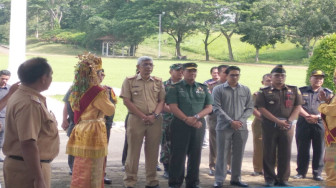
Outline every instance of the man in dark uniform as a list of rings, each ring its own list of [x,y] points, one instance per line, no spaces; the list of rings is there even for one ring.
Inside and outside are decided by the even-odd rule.
[[[174,117],[173,113],[170,110],[169,106],[165,103],[163,115],[162,132],[161,147],[160,158],[160,162],[163,164],[164,168],[164,172],[163,177],[167,179],[168,179],[169,175],[169,165],[170,147],[171,143],[170,138],[170,125]],[[183,76],[182,71],[182,64],[174,64],[170,66],[170,70],[169,72],[171,76],[168,80],[163,82],[165,89],[166,93],[172,85],[182,80]]]
[[[272,86],[261,89],[257,97],[255,106],[256,106],[262,115],[263,146],[263,161],[264,177],[267,187],[274,186],[274,184],[278,186],[288,186],[288,179],[290,175],[290,168],[291,146],[293,135],[294,133],[293,122],[300,112],[302,102],[302,98],[300,92],[296,86],[285,85],[286,72],[282,66],[283,65],[277,65],[271,72]],[[276,158],[277,160],[277,175],[275,172],[275,168]],[[277,156],[276,155],[276,150],[278,150]]]
[[[204,117],[212,111],[212,98],[206,85],[194,81],[197,74],[197,64],[193,63],[185,63],[183,66],[183,73],[184,79],[170,88],[166,96],[166,101],[174,115],[174,118],[171,124],[171,151],[169,171],[169,187],[177,188],[181,187],[184,179],[185,165],[186,157],[188,156],[187,172],[186,179],[186,188],[197,188],[199,184],[199,169],[201,158],[202,143],[204,138],[205,130],[205,124]]]
[[[325,145],[324,142],[324,132],[325,130],[322,122],[320,113],[318,110],[320,103],[318,96],[320,91],[324,91],[328,98],[332,95],[332,91],[326,88],[322,87],[324,80],[325,74],[320,70],[315,70],[311,72],[310,81],[310,85],[300,88],[304,104],[302,106],[296,128],[296,132],[297,156],[297,169],[298,174],[292,178],[297,179],[301,179],[305,178],[308,170],[309,164],[310,152],[310,148],[311,142],[313,149],[313,156],[312,163],[313,179],[317,181],[323,181],[321,174],[324,166],[323,157]]]

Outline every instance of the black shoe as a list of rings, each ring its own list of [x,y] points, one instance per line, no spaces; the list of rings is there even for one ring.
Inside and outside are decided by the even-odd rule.
[[[104,178],[104,184],[112,184],[112,180],[105,177]]]
[[[156,186],[147,186],[144,188],[160,188],[160,186],[158,185],[154,185]]]
[[[227,170],[227,174],[230,174],[231,176],[232,171],[231,170]]]
[[[209,171],[209,175],[212,176],[214,176],[215,172],[215,170],[210,169]]]
[[[223,188],[223,184],[220,182],[215,182],[213,186],[213,188]]]
[[[169,179],[169,172],[168,171],[164,171],[164,174],[162,176],[163,178],[168,179]]]
[[[274,182],[266,182],[264,186],[265,187],[273,187],[274,186]]]
[[[293,176],[293,179],[304,179],[305,177],[305,175],[300,174],[296,174],[298,175]]]
[[[316,176],[315,176],[312,178],[316,181],[323,181],[325,180],[321,177],[323,176],[318,175]]]
[[[240,181],[230,181],[230,184],[234,186],[244,187],[248,187],[248,184],[246,184]]]
[[[292,186],[287,183],[288,182],[281,181],[274,184],[277,186],[284,187],[290,187]]]
[[[156,170],[158,171],[162,171],[162,170],[159,165],[157,165]]]

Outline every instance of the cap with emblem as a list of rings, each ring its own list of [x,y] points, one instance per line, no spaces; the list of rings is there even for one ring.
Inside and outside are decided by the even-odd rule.
[[[324,78],[325,74],[322,70],[314,70],[311,72],[311,76],[323,76]]]
[[[276,67],[272,69],[271,73],[286,73],[285,68],[284,70],[283,65],[277,65]]]
[[[182,64],[178,63],[176,64],[172,64],[170,67],[171,70],[178,70],[182,68]]]
[[[185,63],[184,65],[183,63],[183,67],[184,71],[186,69],[190,70],[188,69],[193,69],[197,70],[197,66],[199,66],[195,63]]]

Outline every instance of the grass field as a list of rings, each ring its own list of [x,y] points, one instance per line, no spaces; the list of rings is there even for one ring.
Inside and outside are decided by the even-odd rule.
[[[110,58],[103,58],[103,68],[105,69],[106,77],[103,83],[104,84],[120,89],[123,81],[127,76],[135,75],[136,59]],[[49,55],[43,54],[42,57],[47,58],[52,67],[54,72],[53,77],[53,82],[72,82],[73,78],[74,65],[76,64],[77,60],[76,56],[62,55]],[[248,86],[251,90],[251,92],[256,92],[261,85],[261,76],[270,72],[274,65],[250,64],[232,63],[229,65],[238,65],[241,69],[241,74],[240,83]],[[287,84],[301,86],[305,85],[304,83],[306,72],[306,66],[291,66],[289,65],[285,67],[287,71]],[[154,59],[154,68],[153,75],[160,77],[166,81],[169,77],[169,66],[174,63],[184,63],[187,61],[162,60]],[[220,62],[209,62],[197,61],[199,66],[198,69],[197,82],[203,82],[211,77],[209,71],[211,67],[220,65]],[[123,121],[127,110],[120,99],[119,101],[115,118],[116,121]],[[0,69],[7,68],[8,56],[0,53]],[[64,96],[56,96],[56,98],[60,99]],[[27,56],[27,58],[34,57],[32,56]]]
[[[154,68],[153,75],[160,77],[164,80],[169,79],[169,66],[174,63],[183,63],[193,61],[199,64],[197,82],[203,82],[210,78],[209,68],[223,64],[236,65],[241,68],[241,74],[240,83],[248,86],[252,92],[257,91],[261,84],[260,82],[263,74],[269,73],[275,64],[284,64],[287,71],[287,84],[301,86],[305,85],[306,65],[302,64],[302,59],[306,57],[306,52],[300,48],[289,42],[276,44],[274,49],[272,46],[266,46],[260,50],[260,61],[257,65],[254,61],[255,55],[255,51],[254,47],[246,43],[240,42],[240,36],[236,35],[232,35],[232,44],[234,55],[236,62],[228,63],[228,51],[226,39],[222,36],[213,42],[209,47],[211,61],[208,62],[204,61],[205,57],[203,40],[204,35],[200,33],[186,38],[181,45],[182,50],[182,54],[187,56],[188,60],[184,61],[175,60],[175,43],[173,39],[166,34],[162,34],[161,59],[154,59]],[[69,45],[39,42],[27,45],[27,58],[39,56],[46,58],[51,65],[54,71],[53,78],[53,82],[72,82],[74,75],[74,67],[78,60],[75,54],[80,54],[87,50],[83,48]],[[134,75],[136,67],[136,58],[109,58],[103,57],[103,67],[105,70],[106,76],[103,83],[116,88],[120,88],[125,77]],[[157,35],[147,39],[138,47],[137,56],[147,55],[156,58],[158,54],[158,44]],[[117,109],[115,119],[117,121],[123,121],[127,110],[120,99]],[[8,59],[8,54],[0,54],[0,69],[7,69]],[[64,95],[55,95],[54,98],[61,100]],[[220,33],[214,33],[211,38],[215,37]]]

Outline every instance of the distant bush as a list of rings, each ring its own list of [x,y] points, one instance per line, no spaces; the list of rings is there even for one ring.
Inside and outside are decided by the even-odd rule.
[[[27,38],[26,40],[26,44],[29,45],[30,44],[34,44],[39,42],[39,39],[35,38]]]
[[[334,92],[335,90],[335,85],[333,81],[333,76],[334,70],[336,67],[336,33],[334,33],[323,38],[320,43],[315,49],[313,55],[310,59],[309,67],[307,71],[306,82],[308,85],[309,83],[310,73],[314,70],[318,69],[324,71],[326,75],[323,86],[333,90]]]
[[[67,44],[82,45],[83,45],[85,41],[86,33],[82,32],[79,32],[75,30],[70,30],[54,29],[56,30],[49,31],[45,33],[41,36],[41,40],[51,42]]]

